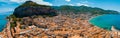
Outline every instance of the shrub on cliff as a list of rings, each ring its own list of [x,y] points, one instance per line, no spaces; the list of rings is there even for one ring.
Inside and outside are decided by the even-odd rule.
[[[29,16],[38,15],[45,16],[43,15],[48,16],[56,16],[57,15],[56,10],[52,9],[51,6],[44,5],[40,5],[34,2],[30,1],[26,1],[25,3],[16,8],[13,14],[14,15],[17,17],[25,17]]]

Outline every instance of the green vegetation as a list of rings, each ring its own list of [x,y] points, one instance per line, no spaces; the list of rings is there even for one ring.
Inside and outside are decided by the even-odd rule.
[[[13,15],[15,15],[15,16],[20,18],[25,17],[30,17],[35,15],[48,16],[56,16],[57,15],[56,10],[55,10],[50,6],[44,5],[40,5],[34,2],[30,1],[26,1],[25,3],[17,7],[14,12]]]
[[[12,22],[10,24],[12,28],[15,27],[16,27],[16,21]]]
[[[97,14],[119,14],[119,12],[111,10],[105,10],[100,8],[94,7],[81,6],[74,6],[65,5],[61,6],[53,6],[53,8],[63,13],[67,12],[65,13],[71,13],[72,12],[76,14],[87,13],[94,14],[92,15]]]
[[[15,15],[10,15],[9,17],[6,18],[9,19],[9,21],[11,21],[11,23],[10,24],[13,29],[13,27],[16,27],[16,21],[21,21],[21,18],[18,18]],[[12,21],[11,21],[12,20]]]

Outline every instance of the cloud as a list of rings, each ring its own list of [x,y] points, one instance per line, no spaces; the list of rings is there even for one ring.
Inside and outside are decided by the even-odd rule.
[[[0,8],[3,10],[0,10],[0,13],[11,11],[13,11],[13,8]]]
[[[90,6],[88,4],[78,3],[76,3],[76,6]]]
[[[64,1],[70,2],[72,0],[66,0]]]
[[[80,3],[90,3],[87,1],[83,1]]]
[[[31,0],[39,4],[45,5],[49,5],[52,6],[52,4],[48,2],[46,2],[42,0]]]
[[[69,4],[67,5],[74,6],[74,4],[73,4]]]
[[[15,2],[19,3],[27,1],[28,0],[10,0],[10,2]]]
[[[46,2],[42,0],[30,0],[39,4],[45,5],[49,5],[52,6],[52,4],[48,2]],[[10,0],[10,2],[22,3],[26,1],[29,1],[27,0]]]

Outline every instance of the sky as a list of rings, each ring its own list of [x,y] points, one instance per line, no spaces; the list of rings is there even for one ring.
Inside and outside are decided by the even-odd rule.
[[[101,8],[107,10],[112,10],[119,11],[120,13],[120,0],[30,0],[39,4],[45,5],[56,6],[66,5],[77,6],[81,6],[82,5],[92,7],[96,7]],[[0,0],[0,13],[11,11],[14,11],[14,9],[26,1],[29,1],[27,0]]]

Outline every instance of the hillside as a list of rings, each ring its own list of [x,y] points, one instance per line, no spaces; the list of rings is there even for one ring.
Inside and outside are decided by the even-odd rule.
[[[15,9],[13,15],[15,15],[17,17],[24,17],[37,15],[46,16],[56,16],[57,15],[56,10],[52,9],[51,6],[41,5],[38,4],[34,2],[30,1],[26,1],[26,2],[19,6]]]
[[[81,14],[82,13],[83,14],[87,13],[95,15],[93,14],[119,14],[119,12],[112,10],[105,10],[100,8],[94,7],[81,6],[74,6],[64,5],[62,6],[53,6],[54,9],[58,10],[58,11],[63,13],[64,11],[67,15],[68,12],[68,14],[72,12],[72,13],[77,14]]]

